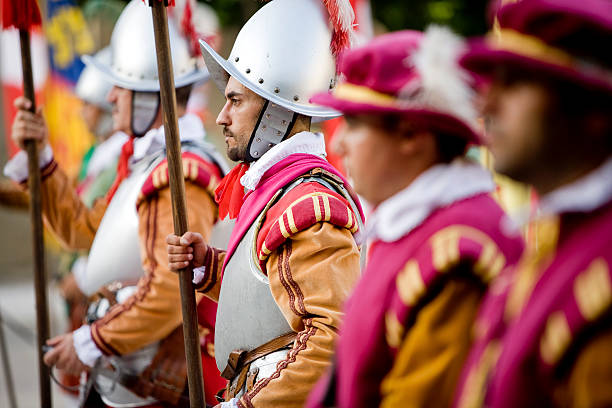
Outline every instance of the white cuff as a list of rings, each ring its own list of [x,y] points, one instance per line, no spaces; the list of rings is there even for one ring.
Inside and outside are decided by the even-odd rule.
[[[201,266],[193,269],[193,281],[192,279],[193,284],[198,285],[202,283],[205,277],[206,268],[205,266]]]
[[[82,362],[89,367],[93,367],[97,359],[103,356],[102,352],[98,349],[91,336],[90,327],[89,325],[84,325],[73,332],[73,342],[77,355]]]
[[[28,163],[27,154],[25,151],[21,150],[4,166],[4,175],[16,182],[21,183],[26,181],[28,177]],[[39,154],[39,168],[42,169],[48,165],[53,159],[53,152],[50,146],[47,144]]]
[[[238,399],[236,398],[232,398],[232,399],[226,402],[222,402],[221,404],[221,408],[238,408],[237,403]]]

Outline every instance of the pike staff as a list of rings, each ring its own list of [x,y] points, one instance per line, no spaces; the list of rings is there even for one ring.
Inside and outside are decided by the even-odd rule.
[[[165,139],[166,143],[169,177],[169,183],[171,191],[174,227],[175,234],[181,236],[186,233],[188,224],[185,197],[185,192],[176,109],[176,99],[173,68],[169,40],[166,6],[174,6],[174,0],[163,0],[149,0],[152,11],[157,57],[158,73],[159,77]],[[188,373],[188,382],[190,406],[194,408],[205,406],[205,398],[199,339],[195,293],[192,282],[192,271],[186,268],[179,272],[184,339]]]
[[[41,178],[38,163],[38,149],[35,141],[29,140],[25,144],[28,160],[28,184],[30,195],[30,216],[32,223],[34,270],[34,278],[37,324],[37,348],[39,368],[39,381],[41,406],[46,408],[51,407],[50,369],[43,363],[43,346],[49,335],[49,321],[46,290],[47,284],[45,269],[41,204]],[[36,110],[30,46],[30,29],[41,24],[41,17],[39,8],[35,0],[2,0],[2,25],[3,29],[14,27],[19,30],[23,79],[24,96],[31,101],[30,111],[35,114]]]

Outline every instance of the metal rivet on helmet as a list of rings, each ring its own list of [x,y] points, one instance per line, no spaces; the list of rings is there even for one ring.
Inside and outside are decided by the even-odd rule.
[[[255,156],[259,156],[259,152],[256,151],[252,154]]]
[[[336,72],[335,61],[330,45],[333,36],[330,17],[321,0],[285,0],[281,1],[269,1],[252,16],[238,33],[228,61],[219,55],[206,41],[199,41],[205,62],[217,87],[223,93],[230,76],[252,91],[271,102],[298,114],[323,119],[338,116],[338,112],[331,108],[311,104],[307,101],[314,94],[327,91],[330,83]],[[344,0],[343,4],[348,6],[349,2]],[[240,63],[235,62],[239,55]],[[260,156],[265,153],[260,149]],[[299,43],[299,47],[291,46]]]
[[[259,138],[256,138],[256,142],[261,142],[261,138],[257,137]]]
[[[261,84],[265,83],[263,82],[265,81],[261,78],[257,81]]]
[[[239,62],[239,57],[236,57],[235,60],[235,62]]]

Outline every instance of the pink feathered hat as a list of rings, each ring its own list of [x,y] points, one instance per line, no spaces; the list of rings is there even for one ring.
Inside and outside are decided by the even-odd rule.
[[[473,91],[470,85],[470,75],[458,65],[458,57],[465,50],[463,41],[444,27],[432,26],[424,33],[406,30],[380,36],[364,46],[346,51],[340,56],[339,65],[341,79],[333,91],[316,94],[310,102],[333,108],[345,114],[397,114],[408,118],[417,126],[440,131],[463,138],[473,143],[479,143],[479,137],[476,131],[476,112],[473,105]]]
[[[523,0],[500,7],[497,16],[499,25],[486,37],[472,41],[468,51],[460,60],[461,65],[483,78],[490,78],[497,67],[503,66],[573,82],[601,91],[612,92],[612,53],[610,49],[612,42],[612,0]]]

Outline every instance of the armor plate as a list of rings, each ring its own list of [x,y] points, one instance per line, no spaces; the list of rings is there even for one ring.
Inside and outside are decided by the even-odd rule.
[[[165,155],[161,154],[154,158],[140,161],[133,169],[130,176],[121,183],[106,211],[97,231],[90,251],[82,290],[89,296],[93,294],[102,286],[114,281],[137,281],[143,274],[141,263],[138,230],[138,217],[136,207],[136,201],[144,182],[158,163],[162,161]]]
[[[256,237],[266,212],[264,210],[244,236],[225,268],[224,275],[219,298],[215,331],[215,357],[217,366],[221,372],[225,369],[230,353],[235,350],[245,350],[250,351],[272,339],[292,331],[274,299],[271,293],[267,276],[262,272],[258,264],[255,251]]]

